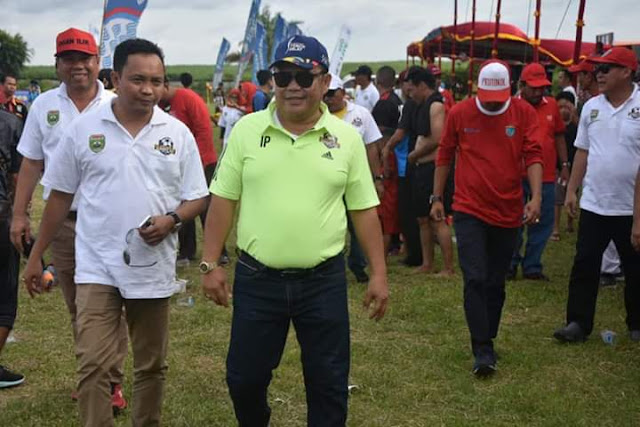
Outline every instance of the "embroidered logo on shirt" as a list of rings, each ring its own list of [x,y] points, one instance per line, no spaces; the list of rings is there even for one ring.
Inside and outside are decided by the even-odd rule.
[[[340,148],[337,137],[333,136],[328,133],[324,133],[320,138],[320,142],[322,142],[326,147],[330,149],[335,148]]]
[[[356,117],[352,122],[352,125],[355,127],[361,127],[363,124],[363,122],[361,118],[360,117]]]
[[[92,152],[97,153],[101,152],[105,147],[106,143],[106,139],[104,135],[102,134],[97,134],[93,135],[89,135],[89,147]]]
[[[637,119],[640,118],[640,107],[635,107],[629,112],[628,116],[633,119]]]
[[[508,137],[512,137],[515,135],[516,131],[516,127],[511,125],[505,127],[505,132]]]
[[[326,159],[333,160],[333,157],[330,151],[328,151],[321,156],[321,157]]]
[[[599,114],[599,110],[595,109],[592,109],[590,112],[590,120],[592,121],[596,120]]]
[[[57,124],[58,123],[60,118],[60,114],[59,110],[51,110],[47,112],[47,114],[46,119],[49,126],[53,126]]]
[[[162,154],[166,156],[167,155],[172,155],[176,153],[172,139],[169,137],[164,137],[159,140],[159,141],[154,147],[154,149],[158,151]]]

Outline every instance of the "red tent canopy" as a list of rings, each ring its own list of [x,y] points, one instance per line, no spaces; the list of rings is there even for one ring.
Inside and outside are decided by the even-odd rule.
[[[456,57],[468,57],[471,37],[471,22],[456,25],[455,31],[453,26],[439,27],[431,31],[422,41],[411,43],[407,48],[407,56],[420,57],[427,60],[432,60],[438,56],[451,57],[454,39],[456,44]],[[525,33],[516,26],[502,22],[499,27],[498,42],[498,58],[514,63],[526,63],[531,61],[533,57],[534,40],[527,37]],[[566,40],[542,39],[539,46],[540,62],[545,63],[554,63],[566,67],[573,64],[574,41]],[[491,58],[491,51],[493,40],[495,36],[495,22],[475,22],[474,60],[479,61]],[[585,57],[595,52],[596,44],[582,42],[581,57]]]

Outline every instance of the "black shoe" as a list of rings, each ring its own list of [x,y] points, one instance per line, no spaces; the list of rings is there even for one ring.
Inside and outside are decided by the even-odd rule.
[[[505,280],[509,281],[513,281],[516,280],[517,272],[517,268],[510,268],[505,277]]]
[[[4,367],[0,365],[0,389],[12,387],[20,385],[24,382],[24,376],[20,374],[14,373],[10,371]]]
[[[527,280],[540,281],[549,282],[550,278],[541,272],[534,272],[536,273],[531,273],[523,274],[523,278]]]
[[[492,375],[497,371],[496,362],[496,357],[489,354],[482,354],[475,357],[472,373],[479,378],[484,378]]]
[[[604,287],[615,286],[616,284],[616,275],[607,273],[601,273],[600,277],[599,284],[600,287]]]
[[[553,336],[559,341],[565,343],[571,343],[584,342],[587,338],[587,336],[581,327],[577,322],[570,322],[569,324],[562,328],[555,331]]]
[[[417,267],[422,265],[422,259],[413,259],[408,257],[403,260],[402,259],[402,264],[409,267]]]
[[[354,272],[354,274],[356,278],[357,283],[368,283],[369,281],[369,277],[367,273],[363,271],[358,271],[360,272]]]
[[[630,339],[631,341],[636,342],[640,342],[640,330],[631,330],[629,333]]]

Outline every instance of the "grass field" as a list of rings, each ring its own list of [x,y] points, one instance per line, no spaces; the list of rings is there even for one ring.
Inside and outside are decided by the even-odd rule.
[[[470,375],[471,359],[462,306],[462,278],[447,281],[419,275],[399,265],[399,258],[390,258],[391,306],[386,318],[378,324],[367,319],[360,306],[365,288],[350,277],[349,298],[352,326],[352,366],[350,382],[359,386],[350,397],[349,426],[464,426],[468,425],[519,426],[640,426],[640,404],[638,397],[640,382],[640,348],[627,339],[621,286],[601,290],[594,336],[584,345],[560,345],[551,338],[552,331],[563,322],[568,280],[575,236],[564,233],[562,242],[550,242],[544,261],[547,273],[554,279],[549,283],[537,283],[519,280],[508,284],[506,305],[497,346],[500,357],[498,374],[482,382]],[[0,426],[77,426],[76,404],[68,398],[74,386],[74,361],[70,326],[59,289],[32,300],[21,291],[19,314],[15,332],[18,342],[6,345],[1,362],[27,376],[24,386],[0,391]],[[165,426],[235,426],[232,406],[226,390],[224,364],[229,335],[231,310],[216,307],[201,296],[195,265],[178,271],[179,277],[190,279],[187,294],[196,297],[194,308],[178,306],[179,294],[172,299],[169,364],[164,411]],[[305,401],[298,347],[292,332],[270,390],[274,427],[305,426]],[[619,333],[616,346],[607,346],[599,339],[598,332],[606,327]],[[125,395],[130,399],[132,362],[130,356],[126,365]],[[128,410],[117,419],[117,425],[129,425]],[[36,219],[43,206],[35,205]]]

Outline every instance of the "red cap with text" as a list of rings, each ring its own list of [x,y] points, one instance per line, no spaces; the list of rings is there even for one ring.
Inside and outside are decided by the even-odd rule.
[[[495,60],[491,60],[486,62],[482,65],[479,73],[477,97],[482,102],[499,102],[504,103],[511,97],[510,74],[508,65],[500,61]]]
[[[93,35],[85,31],[74,28],[70,28],[58,34],[56,40],[56,52],[55,56],[58,56],[66,52],[75,51],[85,53],[91,55],[98,55],[98,49]]]

